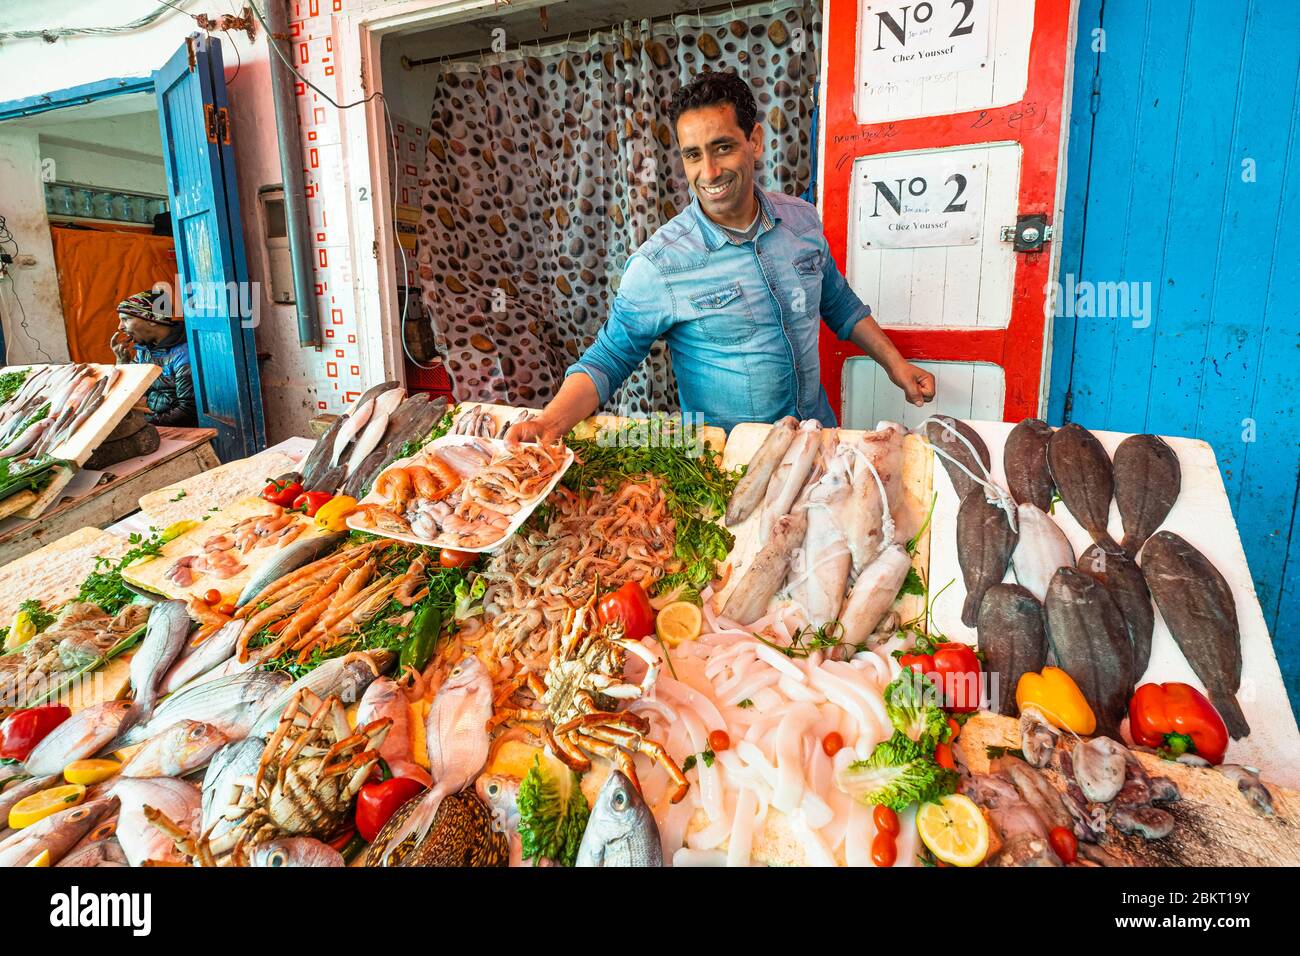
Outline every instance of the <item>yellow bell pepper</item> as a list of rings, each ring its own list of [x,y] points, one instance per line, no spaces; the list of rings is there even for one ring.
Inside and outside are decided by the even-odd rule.
[[[346,530],[346,517],[356,509],[358,499],[345,495],[338,495],[322,505],[316,513],[314,520],[318,527],[331,532]]]
[[[1094,732],[1096,725],[1096,718],[1086,699],[1075,682],[1064,670],[1054,667],[1045,667],[1041,673],[1028,672],[1022,675],[1016,688],[1016,700],[1018,708],[1022,711],[1028,706],[1035,706],[1050,723],[1059,728],[1066,729],[1080,735],[1088,735]]]
[[[16,614],[10,626],[8,634],[4,643],[4,650],[8,652],[24,644],[36,634],[36,628],[27,610],[20,610]]]

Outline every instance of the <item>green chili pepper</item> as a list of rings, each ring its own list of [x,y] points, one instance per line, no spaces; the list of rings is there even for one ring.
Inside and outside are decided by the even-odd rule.
[[[442,616],[440,610],[434,603],[430,602],[420,609],[413,620],[408,638],[402,645],[399,661],[399,673],[408,667],[416,671],[422,671],[433,657],[442,625]]]

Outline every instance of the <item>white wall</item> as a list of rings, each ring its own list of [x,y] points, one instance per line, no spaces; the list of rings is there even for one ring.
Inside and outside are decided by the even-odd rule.
[[[18,246],[20,256],[33,256],[37,262],[31,266],[10,265],[10,276],[0,281],[0,312],[3,322],[8,364],[28,364],[38,362],[68,360],[67,343],[45,207],[44,190],[40,175],[40,155],[37,132],[0,127],[0,213]],[[25,313],[27,330],[20,326]]]
[[[60,114],[77,111],[54,111],[41,117],[43,122],[37,125],[42,157],[55,161],[55,177],[58,181],[161,195],[168,193],[156,109],[147,108],[140,112],[125,115],[56,122]]]

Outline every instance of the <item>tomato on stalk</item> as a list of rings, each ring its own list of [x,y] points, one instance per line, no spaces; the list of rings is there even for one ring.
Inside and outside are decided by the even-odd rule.
[[[624,628],[624,637],[633,640],[639,640],[655,632],[655,612],[644,589],[637,582],[629,582],[600,600],[597,607],[599,623],[604,625],[614,621],[622,621]]]
[[[20,710],[11,714],[0,723],[0,759],[25,760],[34,748],[52,731],[71,716],[70,707],[59,705],[51,705]]]
[[[1161,684],[1149,683],[1139,687],[1132,698],[1129,709],[1130,731],[1136,743],[1157,749],[1166,758],[1175,759],[1182,754],[1191,752],[1216,765],[1223,762],[1229,739],[1225,723],[1212,704],[1200,691],[1188,684],[1172,682]]]
[[[261,496],[264,500],[282,507],[289,508],[297,497],[303,493],[303,487],[300,482],[274,479],[262,491]]]
[[[479,557],[478,552],[460,551],[444,547],[440,552],[439,563],[443,568],[462,568],[473,564]]]
[[[366,842],[372,843],[382,828],[399,808],[408,800],[426,789],[419,781],[403,777],[391,777],[385,780],[364,784],[358,794],[355,820],[357,831]]]

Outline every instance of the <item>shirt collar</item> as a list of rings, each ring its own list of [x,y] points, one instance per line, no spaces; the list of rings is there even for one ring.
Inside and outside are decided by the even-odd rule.
[[[725,231],[703,212],[698,196],[693,195],[691,206],[701,227],[705,242],[710,251],[714,251],[730,243],[735,244]],[[755,193],[760,209],[759,213],[760,223],[757,235],[761,235],[772,228],[780,219],[774,207],[764,192],[756,187]]]

